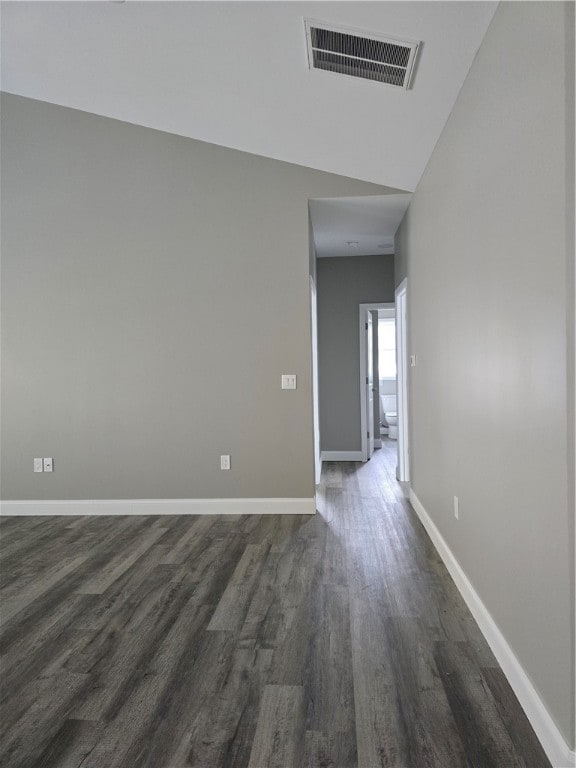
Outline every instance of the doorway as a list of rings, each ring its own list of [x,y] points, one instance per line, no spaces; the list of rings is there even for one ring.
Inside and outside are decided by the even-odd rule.
[[[378,371],[374,369],[373,361],[374,339],[374,325],[372,313],[378,311],[389,313],[394,316],[395,307],[394,303],[366,303],[359,305],[360,357],[360,409],[361,451],[362,461],[367,462],[371,457],[375,448],[380,446],[380,411],[379,386],[376,386]]]

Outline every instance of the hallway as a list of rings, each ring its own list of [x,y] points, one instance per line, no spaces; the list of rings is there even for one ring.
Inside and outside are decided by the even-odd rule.
[[[330,517],[330,535],[338,538],[347,563],[339,573],[342,585],[348,585],[358,758],[359,767],[393,766],[405,768],[473,766],[479,768],[515,766],[543,768],[549,764],[521,708],[463,600],[395,478],[396,443],[387,439],[367,464],[328,464],[323,477],[324,513]]]
[[[2,690],[0,765],[10,768],[291,768],[546,768],[550,765],[490,651],[394,476],[396,444],[387,440],[369,463],[325,463],[319,495],[319,514],[312,518],[291,516],[27,517],[2,518],[2,630],[0,636]]]

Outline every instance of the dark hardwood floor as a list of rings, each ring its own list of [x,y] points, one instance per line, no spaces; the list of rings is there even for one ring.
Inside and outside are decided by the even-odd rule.
[[[325,463],[317,516],[26,517],[1,519],[1,655],[0,764],[5,768],[344,768],[548,768],[548,762],[508,684],[394,476],[395,444],[388,441],[368,464]]]

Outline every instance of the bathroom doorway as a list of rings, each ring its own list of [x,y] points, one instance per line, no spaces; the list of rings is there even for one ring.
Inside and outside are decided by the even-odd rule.
[[[392,303],[359,304],[360,358],[360,401],[361,431],[361,455],[364,462],[369,460],[374,450],[381,447],[382,433],[381,384],[379,358],[378,328],[380,317],[394,320],[396,306]],[[390,361],[396,358],[393,350],[391,355],[387,355],[387,361],[386,374],[390,373]],[[395,393],[395,372],[393,376],[394,391]],[[391,387],[385,385],[386,390]]]
[[[377,338],[378,348],[377,362],[378,366],[379,412],[379,427],[381,440],[398,441],[397,394],[396,334],[396,311],[389,309],[380,309],[377,314],[378,318]]]

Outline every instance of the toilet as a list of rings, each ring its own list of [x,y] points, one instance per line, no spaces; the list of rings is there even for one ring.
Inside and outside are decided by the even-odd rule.
[[[381,429],[381,435],[388,435],[388,438],[396,440],[398,436],[396,401],[396,395],[380,395]]]

